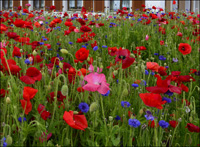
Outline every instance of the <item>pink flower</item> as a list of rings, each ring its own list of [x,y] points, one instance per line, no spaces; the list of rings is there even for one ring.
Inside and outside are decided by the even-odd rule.
[[[95,72],[96,73],[91,73],[88,75],[84,77],[84,80],[88,82],[87,84],[83,86],[84,91],[85,90],[94,92],[97,91],[101,94],[105,94],[109,91],[107,90],[110,90],[109,85],[110,84],[106,83],[106,78],[104,74],[99,74]]]
[[[46,135],[44,131],[41,136],[40,135],[39,140],[40,142],[47,141],[51,138],[52,134],[53,133],[49,133],[46,137]],[[48,132],[47,130],[46,133]]]
[[[110,18],[112,18],[112,16],[107,17]]]
[[[88,69],[89,71],[90,72],[94,72],[94,67],[91,63]],[[97,67],[97,73],[102,72],[102,68]]]
[[[25,4],[25,6],[30,7],[32,5],[28,3],[29,4]]]
[[[0,48],[5,48],[6,46],[5,42],[0,42]]]
[[[76,33],[79,33],[79,29],[75,28],[77,29],[74,29],[75,34]]]
[[[99,28],[99,26],[96,22],[96,28]]]
[[[149,37],[147,34],[145,38],[146,40],[146,42],[149,38]]]

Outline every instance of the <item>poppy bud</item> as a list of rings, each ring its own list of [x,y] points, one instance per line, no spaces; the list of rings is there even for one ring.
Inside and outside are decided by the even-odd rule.
[[[192,111],[193,109],[193,105],[191,104],[190,103],[189,107]]]
[[[4,77],[4,75],[2,71],[0,73],[1,77]]]
[[[16,129],[16,124],[13,124],[12,127],[12,131],[15,131]]]
[[[98,109],[98,103],[96,102],[94,102],[90,105],[89,110],[91,112],[93,112]]]
[[[68,94],[68,86],[67,85],[63,85],[61,89],[61,92],[63,96],[67,96]]]
[[[34,50],[32,54],[34,55],[32,56],[36,56],[37,54],[36,50]]]
[[[101,63],[100,68],[103,69],[103,65]]]
[[[48,91],[51,90],[51,85],[47,85],[47,89]]]
[[[9,97],[6,98],[6,103],[9,104],[10,104],[11,101]]]
[[[62,68],[63,68],[63,63],[61,62],[59,62],[59,67]]]
[[[83,74],[82,76],[81,74],[80,79],[83,80],[84,78]]]
[[[192,122],[193,120],[193,118],[191,117],[189,117],[189,121]]]
[[[109,121],[113,122],[111,121],[113,121],[113,117],[111,116],[109,116]]]
[[[77,115],[79,112],[77,111],[73,111],[73,114]]]
[[[141,55],[137,56],[140,58],[141,58]]]
[[[131,53],[130,56],[131,57],[135,58],[135,55]]]
[[[70,139],[69,138],[65,138],[64,145],[65,146],[70,146]]]
[[[142,110],[144,109],[140,109],[139,114],[142,115],[144,111]]]
[[[118,73],[118,72],[116,69],[113,73],[115,77]]]
[[[61,49],[61,51],[60,49],[61,53],[66,54],[68,54],[68,51],[65,49]]]
[[[6,141],[6,142],[8,146],[12,145],[12,137],[9,135],[8,134]]]
[[[20,53],[23,53],[23,49],[20,49]]]
[[[111,83],[113,79],[112,77],[108,77],[108,83]]]
[[[87,59],[88,63],[90,61],[90,57],[88,57]]]
[[[51,141],[50,139],[47,144],[47,146],[54,146],[54,145]]]
[[[122,93],[122,94],[125,98],[128,94],[128,90],[129,89],[125,88]]]

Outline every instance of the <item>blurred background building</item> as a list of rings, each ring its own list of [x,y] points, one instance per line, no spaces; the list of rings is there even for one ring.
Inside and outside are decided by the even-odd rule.
[[[199,1],[197,0],[176,0],[176,4],[173,4],[173,0],[164,0],[160,1],[156,0],[157,1],[145,0],[0,0],[0,10],[13,10],[13,11],[17,9],[17,7],[21,5],[24,9],[26,4],[28,3],[32,5],[29,8],[30,12],[32,10],[38,10],[43,9],[48,10],[51,5],[52,5],[56,6],[56,10],[64,12],[65,11],[80,11],[83,5],[88,11],[99,12],[104,12],[113,11],[119,9],[123,7],[127,7],[128,10],[131,11],[138,9],[142,10],[141,4],[145,4],[147,9],[148,8],[152,8],[152,6],[160,7],[168,11],[174,11],[178,10],[183,11],[190,11],[194,12],[199,13]]]

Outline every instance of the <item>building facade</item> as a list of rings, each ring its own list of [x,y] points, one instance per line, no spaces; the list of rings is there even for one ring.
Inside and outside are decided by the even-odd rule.
[[[147,8],[156,4],[164,9],[171,11],[177,8],[180,10],[186,10],[199,13],[199,1],[197,0],[176,0],[176,4],[174,5],[172,4],[172,0],[152,1],[146,0],[1,0],[0,3],[0,10],[7,10],[12,9],[13,11],[17,9],[18,6],[22,6],[24,9],[26,4],[28,3],[32,5],[29,8],[30,12],[32,10],[39,10],[41,9],[48,10],[51,5],[52,5],[56,6],[56,10],[59,11],[63,12],[68,11],[80,11],[83,5],[88,11],[99,12],[106,12],[123,8],[123,7],[127,7],[128,10],[133,11],[137,9],[142,9],[141,5],[143,4],[147,6]]]

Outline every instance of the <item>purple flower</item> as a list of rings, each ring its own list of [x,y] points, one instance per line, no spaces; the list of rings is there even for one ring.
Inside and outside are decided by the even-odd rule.
[[[121,101],[121,106],[125,108],[128,107],[130,107],[131,104],[129,102],[125,101]]]
[[[115,118],[117,121],[121,119],[120,116],[117,115]]]
[[[153,121],[154,119],[154,117],[150,111],[146,111],[146,115],[144,115],[147,120],[149,120]]]
[[[159,124],[162,128],[167,128],[169,125],[169,123],[163,120],[161,120],[160,119]]]
[[[166,97],[164,97],[163,96],[162,101],[167,101],[167,103],[171,103],[171,99]]]
[[[178,62],[178,59],[177,58],[173,58],[173,62]]]

